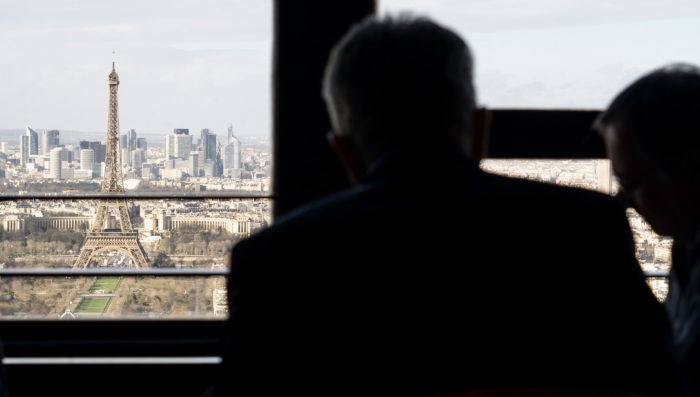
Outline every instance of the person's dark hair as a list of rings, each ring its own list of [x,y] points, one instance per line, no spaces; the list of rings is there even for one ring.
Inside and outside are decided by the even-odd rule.
[[[693,65],[682,63],[673,63],[654,70],[635,81],[616,96],[607,109],[597,119],[594,124],[594,130],[603,131],[607,125],[623,125],[636,136],[642,148],[649,157],[664,167],[672,168],[678,165],[678,155],[688,148],[700,149],[700,68]]]
[[[374,159],[392,147],[405,144],[454,139],[464,141],[464,135],[469,133],[476,102],[473,84],[473,63],[471,53],[465,41],[452,31],[424,17],[415,17],[408,14],[396,16],[370,17],[353,27],[332,50],[326,69],[323,85],[323,93],[336,133],[350,136],[368,160]]]

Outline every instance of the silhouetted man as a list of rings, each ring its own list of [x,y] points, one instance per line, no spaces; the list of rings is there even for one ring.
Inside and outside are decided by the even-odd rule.
[[[634,257],[632,237],[623,207],[613,198],[599,193],[489,174],[478,168],[486,146],[489,112],[478,107],[473,82],[473,61],[468,46],[457,34],[427,19],[408,17],[369,19],[351,29],[330,54],[322,89],[334,130],[327,137],[356,186],[283,215],[272,226],[233,247],[229,284],[231,345],[225,356],[228,392],[242,394],[346,395],[353,394],[415,395],[466,388],[522,387],[594,387],[668,395],[667,323],[663,309],[653,296]]]
[[[672,326],[674,339],[674,350],[685,378],[689,396],[700,396],[700,68],[686,64],[671,64],[650,72],[637,80],[618,94],[596,122],[595,127],[605,139],[609,156],[620,186],[620,193],[627,203],[643,216],[657,234],[673,237],[672,263],[669,280],[669,293],[665,303]]]

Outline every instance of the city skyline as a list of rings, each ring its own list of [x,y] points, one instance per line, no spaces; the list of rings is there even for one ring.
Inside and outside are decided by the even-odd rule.
[[[36,128],[33,126],[25,126],[25,128],[19,129],[0,129],[0,142],[5,142],[11,146],[15,145],[19,145],[21,137],[24,135],[27,127],[40,132],[44,130],[59,130],[61,139],[61,145],[79,145],[79,141],[103,141],[106,134],[106,127],[104,131],[88,131],[64,130],[60,130],[52,128]],[[172,130],[163,132],[143,133],[135,129],[137,133],[147,139],[150,146],[161,148],[165,146],[165,136],[172,133]],[[206,129],[214,133],[221,142],[227,141],[228,137],[228,132],[218,131],[212,128],[202,127],[203,128],[188,129],[198,137],[201,130]],[[270,137],[266,136],[246,135],[240,135],[234,131],[234,134],[237,139],[262,141],[269,141]],[[126,134],[130,129],[120,130],[120,135]]]

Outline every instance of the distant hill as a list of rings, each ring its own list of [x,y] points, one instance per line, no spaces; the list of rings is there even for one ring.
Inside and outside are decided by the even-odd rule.
[[[18,136],[24,133],[24,130],[16,130],[4,129],[0,129],[0,142],[7,142],[11,144],[17,144],[19,140]]]
[[[93,141],[102,141],[106,140],[107,132],[90,132],[71,130],[63,130],[59,129],[60,133],[59,140],[61,144],[70,145],[78,145],[80,141],[84,140]],[[26,129],[0,129],[0,142],[7,142],[11,144],[19,144],[19,136],[25,134]],[[155,140],[156,146],[160,146],[157,141],[165,139],[157,135],[139,134],[140,137],[146,137],[149,142],[150,143]],[[43,128],[32,128],[40,133]]]
[[[60,134],[59,139],[61,144],[68,145],[78,145],[80,140],[97,141],[102,141],[106,140],[107,131],[101,132],[89,132],[70,130],[59,130]],[[237,136],[243,145],[251,146],[259,150],[270,150],[270,139],[253,136]],[[7,142],[11,145],[18,145],[20,136],[25,134],[25,129],[0,129],[0,142]],[[137,133],[137,137],[146,137],[149,147],[155,148],[161,148],[165,140],[165,134],[159,134]],[[221,143],[224,143],[227,138],[225,135],[216,134]],[[199,134],[193,134],[194,139],[199,139]],[[32,127],[35,131],[40,132],[42,129]]]
[[[106,132],[88,132],[69,130],[60,130],[60,143],[72,145],[77,145],[80,140],[91,140],[89,141],[104,140],[106,137]],[[19,144],[19,136],[24,135],[26,130],[24,129],[0,129],[0,142],[7,142],[11,144]],[[42,129],[32,127],[35,131],[40,132]]]

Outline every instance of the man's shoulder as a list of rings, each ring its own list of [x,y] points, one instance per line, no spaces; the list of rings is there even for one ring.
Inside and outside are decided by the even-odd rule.
[[[464,222],[468,225],[482,224],[490,219],[521,225],[526,221],[530,227],[544,230],[549,226],[561,225],[571,229],[596,227],[615,222],[621,224],[625,211],[621,203],[609,195],[585,189],[484,173],[473,188],[450,187],[437,192],[426,192],[418,186],[413,190],[393,190],[380,186],[364,186],[335,193],[297,208],[276,219],[274,224],[239,244],[243,247],[257,245],[289,245],[300,240],[324,239],[333,234],[344,235],[363,225],[365,233],[373,227],[391,230],[390,222],[398,223],[396,229],[409,222],[415,222],[423,216],[433,216],[442,210],[454,222]],[[438,227],[446,217],[438,217],[433,226]],[[453,181],[458,186],[460,181]]]
[[[369,217],[380,212],[385,214],[389,211],[412,211],[413,216],[420,216],[421,207],[433,214],[441,209],[452,215],[464,213],[474,213],[473,209],[486,213],[505,211],[511,213],[524,212],[533,212],[542,218],[548,215],[559,216],[563,211],[570,218],[595,218],[618,217],[625,214],[625,210],[621,202],[608,194],[588,189],[487,173],[483,173],[472,187],[460,187],[460,181],[453,181],[454,186],[434,191],[427,191],[418,183],[414,189],[394,189],[383,184],[365,185],[335,193],[301,206],[277,218],[272,226],[265,230],[266,234],[283,233],[294,233],[298,230],[318,230],[340,223],[350,223],[364,221]],[[441,208],[434,203],[445,203]]]
[[[591,189],[573,186],[562,185],[554,183],[500,175],[484,173],[482,188],[487,196],[499,201],[509,201],[515,204],[546,207],[553,211],[560,209],[575,208],[579,210],[589,209],[608,210],[624,212],[624,208],[620,202],[611,195]]]
[[[358,187],[337,192],[317,199],[291,210],[275,219],[274,223],[268,230],[276,232],[283,232],[304,229],[308,230],[325,227],[330,224],[333,224],[344,218],[351,218],[353,213],[367,209],[373,205],[372,201],[367,198],[367,189],[363,187]]]
[[[290,241],[296,239],[304,239],[310,237],[309,233],[313,231],[323,231],[337,223],[342,219],[352,218],[352,212],[364,206],[362,189],[349,189],[320,198],[291,210],[275,219],[273,224],[263,229],[246,239],[238,243],[234,248],[243,249],[253,245],[264,244],[278,244],[283,241]]]

